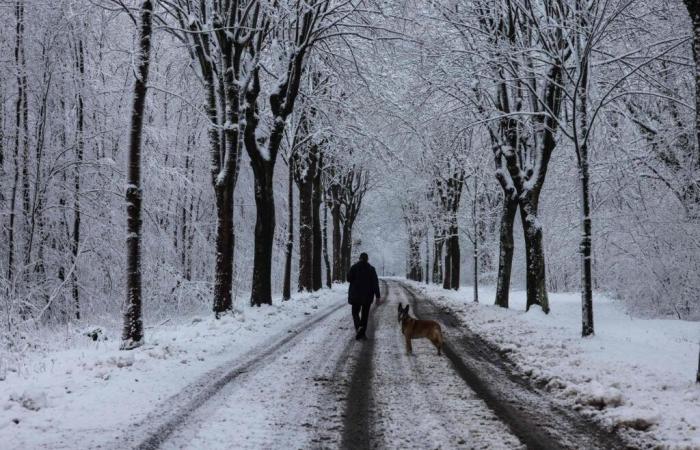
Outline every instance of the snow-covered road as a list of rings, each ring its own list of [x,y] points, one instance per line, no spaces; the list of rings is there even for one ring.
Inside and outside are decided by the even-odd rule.
[[[245,362],[231,365],[225,384],[214,389],[203,389],[198,401],[188,400],[179,411],[174,403],[172,413],[161,410],[162,417],[156,425],[145,427],[127,439],[133,447],[170,449],[231,448],[480,448],[487,449],[536,448],[578,448],[585,441],[585,448],[607,448],[620,445],[613,437],[599,434],[592,426],[575,415],[559,409],[531,387],[519,382],[499,362],[464,347],[477,342],[468,340],[445,313],[398,282],[387,281],[383,283],[384,301],[372,309],[368,341],[355,341],[348,306],[340,305],[321,312],[290,336],[282,337],[268,350]],[[448,341],[447,356],[436,356],[434,348],[427,340],[414,341],[414,356],[407,356],[397,321],[398,302],[411,303],[421,315],[434,316],[441,321]]]

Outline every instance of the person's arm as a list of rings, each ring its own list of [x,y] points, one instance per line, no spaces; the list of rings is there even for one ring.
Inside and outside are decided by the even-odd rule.
[[[378,302],[380,300],[381,296],[381,295],[378,282],[378,277],[376,273],[376,271],[373,267],[372,271],[373,281],[373,287],[375,296]]]
[[[353,265],[348,272],[347,275],[347,281],[351,283],[353,282],[355,278],[355,274],[354,271],[355,267]]]

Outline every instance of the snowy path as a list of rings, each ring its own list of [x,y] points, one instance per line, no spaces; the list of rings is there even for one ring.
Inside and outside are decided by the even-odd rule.
[[[316,316],[293,334],[246,362],[231,367],[215,389],[203,389],[199,397],[181,403],[180,410],[170,417],[165,413],[160,425],[148,428],[146,436],[130,442],[134,447],[172,449],[227,448],[248,449],[267,448],[442,448],[491,449],[532,448],[619,448],[623,445],[613,437],[603,434],[575,414],[564,411],[510,373],[497,355],[490,353],[476,337],[455,326],[454,320],[426,300],[420,299],[399,282],[383,282],[384,301],[372,310],[368,341],[354,341],[349,306],[339,305]],[[434,316],[442,322],[448,343],[447,356],[438,357],[427,340],[414,341],[414,356],[407,356],[397,322],[397,302],[410,303],[419,316]],[[175,399],[169,407],[177,408]]]

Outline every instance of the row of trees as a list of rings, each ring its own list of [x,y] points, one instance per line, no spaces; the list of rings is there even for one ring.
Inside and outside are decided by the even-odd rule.
[[[332,5],[330,1],[294,1],[272,5],[255,0],[247,2],[194,2],[184,1],[162,2],[164,23],[175,22],[166,29],[186,45],[203,88],[204,106],[209,123],[211,174],[217,209],[214,311],[217,315],[232,309],[233,252],[235,243],[233,194],[238,176],[241,153],[244,147],[252,167],[256,215],[250,304],[256,306],[272,303],[272,256],[276,220],[274,172],[278,154],[287,142],[287,164],[289,168],[289,224],[283,298],[290,299],[293,207],[292,179],[299,189],[299,291],[314,291],[322,288],[321,258],[327,226],[321,231],[321,205],[325,190],[326,204],[330,205],[335,224],[342,223],[342,233],[336,225],[334,232],[343,236],[339,247],[334,238],[334,279],[344,279],[350,261],[352,228],[367,186],[365,171],[354,167],[344,167],[332,158],[326,168],[323,132],[319,130],[317,106],[311,99],[322,99],[328,83],[313,69],[311,51],[316,44],[338,29],[337,17],[353,13],[353,4]],[[138,179],[130,176],[127,197],[129,217],[127,300],[122,348],[133,348],[141,342],[143,335],[140,323],[140,282],[138,244],[140,230],[130,224],[139,220],[140,199],[129,193],[138,187]],[[143,109],[141,95],[145,90],[148,56],[142,45],[140,68],[135,90],[132,134],[139,135],[136,124]],[[299,110],[296,127],[291,132],[288,126],[295,110]],[[137,151],[132,148],[130,161],[138,165]],[[297,107],[299,95],[305,95],[309,100]],[[150,38],[142,28],[142,41]]]
[[[1,248],[3,314],[8,326],[2,337],[12,343],[37,323],[52,324],[110,314],[120,308],[113,293],[123,298],[122,285],[127,284],[123,341],[125,350],[140,345],[143,337],[142,313],[167,314],[195,308],[200,301],[211,302],[217,315],[232,309],[237,291],[250,289],[252,305],[271,304],[273,292],[284,284],[284,298],[290,298],[293,250],[294,197],[300,199],[299,291],[320,289],[324,267],[328,280],[344,280],[354,241],[351,233],[370,179],[349,129],[344,136],[331,135],[329,125],[341,115],[344,89],[316,49],[343,34],[345,22],[355,15],[356,3],[292,1],[285,3],[214,1],[89,2],[64,0],[53,5],[19,0],[6,3],[0,45],[15,57],[0,72],[0,207],[4,238]],[[289,201],[276,205],[287,177],[275,172],[278,153],[283,154],[291,179]],[[287,246],[288,275],[276,275],[280,261],[272,251]],[[281,212],[286,212],[291,223],[276,227]],[[113,231],[127,228],[125,249],[122,234]],[[126,184],[126,216],[122,212]]]
[[[700,180],[697,123],[698,107],[688,99],[697,99],[697,2],[502,0],[433,2],[429,9],[414,5],[396,12],[388,28],[401,32],[404,42],[381,45],[389,51],[378,63],[386,67],[399,67],[399,92],[386,93],[390,88],[377,76],[374,96],[386,106],[377,133],[385,144],[386,153],[399,160],[391,166],[411,181],[395,194],[405,225],[406,277],[458,288],[460,264],[451,257],[461,240],[472,244],[471,268],[477,302],[479,279],[496,284],[495,304],[508,308],[511,283],[524,279],[528,309],[537,304],[545,313],[551,308],[547,292],[580,288],[582,308],[581,335],[594,335],[593,294],[595,289],[617,295],[637,314],[697,318],[700,311],[696,292],[699,287],[700,252],[697,215]],[[369,67],[373,60],[362,68],[370,73],[383,71]],[[514,250],[517,244],[525,249],[520,255]],[[433,271],[424,269],[432,259]]]
[[[555,153],[571,149],[574,158],[572,178],[577,180],[579,219],[580,286],[582,298],[582,335],[594,334],[592,290],[603,283],[596,280],[593,264],[594,214],[604,220],[616,206],[604,200],[604,187],[593,177],[591,167],[604,168],[610,156],[591,151],[607,139],[617,140],[630,131],[648,140],[651,157],[635,158],[630,175],[651,183],[639,193],[647,197],[657,181],[676,198],[683,214],[679,219],[680,228],[693,227],[698,200],[693,193],[698,184],[696,140],[690,135],[692,127],[683,117],[683,97],[663,86],[649,86],[649,75],[655,73],[678,82],[680,74],[669,69],[678,58],[690,59],[686,37],[652,41],[646,32],[630,32],[629,21],[632,11],[643,11],[661,21],[669,19],[653,5],[643,2],[523,1],[512,0],[497,2],[459,2],[455,4],[434,4],[432,11],[418,15],[431,21],[418,34],[431,30],[429,49],[411,83],[428,84],[422,102],[436,109],[457,111],[463,116],[456,126],[445,127],[446,119],[430,112],[417,119],[406,114],[401,116],[406,132],[419,140],[425,156],[411,171],[432,174],[419,196],[426,206],[405,208],[409,248],[415,248],[416,239],[425,239],[425,223],[433,223],[433,281],[441,281],[446,289],[459,286],[450,272],[452,246],[445,237],[462,235],[474,244],[474,283],[478,283],[479,267],[487,274],[496,269],[496,304],[508,308],[514,252],[514,224],[522,226],[527,308],[537,304],[547,313],[550,307],[547,292],[560,279],[547,283],[551,272],[545,263],[545,229],[542,214],[543,195],[549,195],[545,185]],[[662,143],[658,126],[648,126],[644,113],[662,121],[666,116],[684,138]],[[487,150],[501,193],[497,200],[492,186],[481,187],[486,160],[478,155]],[[480,260],[479,244],[488,246],[489,239],[498,242],[498,269],[486,258]],[[676,278],[675,291],[681,294],[696,278],[684,269],[684,279]],[[450,214],[456,218],[462,192],[470,191],[460,215],[465,221],[460,232]],[[697,305],[672,306],[679,316],[692,315]],[[621,45],[624,32],[635,37],[634,47]],[[415,264],[409,264],[409,278],[422,278]],[[651,114],[649,106],[660,99],[664,104]],[[448,219],[429,205],[437,200]],[[449,147],[461,147],[446,164]],[[445,241],[446,258],[441,272],[441,254]],[[422,259],[414,249],[408,261]],[[568,170],[557,161],[556,171]],[[430,123],[431,130],[426,132],[424,122]],[[690,267],[698,267],[695,256]],[[499,208],[501,217],[492,217]]]

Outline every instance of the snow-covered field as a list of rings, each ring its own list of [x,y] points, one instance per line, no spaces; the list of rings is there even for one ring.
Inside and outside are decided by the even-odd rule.
[[[673,320],[649,320],[630,317],[616,302],[602,296],[594,297],[595,337],[584,339],[580,337],[581,306],[579,294],[550,294],[551,313],[546,316],[538,307],[525,314],[525,292],[512,291],[510,301],[511,310],[493,306],[494,290],[487,288],[480,291],[481,304],[473,303],[472,288],[464,287],[459,291],[446,291],[438,286],[410,283],[416,289],[456,312],[470,328],[509,356],[521,373],[529,377],[566,403],[607,427],[624,428],[627,432],[648,434],[661,442],[661,448],[700,449],[700,384],[694,382],[697,365],[700,325],[696,322]]]
[[[26,356],[6,369],[6,378],[0,382],[0,449],[60,448],[92,448],[111,443],[123,435],[128,427],[144,418],[158,403],[177,393],[207,372],[246,353],[275,335],[285,333],[299,323],[345,302],[347,286],[337,286],[330,292],[299,295],[289,302],[276,301],[272,307],[245,307],[240,313],[217,320],[211,315],[193,318],[182,324],[157,326],[147,329],[146,344],[140,348],[129,352],[119,351],[118,329],[107,333],[107,340],[94,342],[82,335],[68,345],[57,340],[54,348]],[[0,355],[0,361],[8,359]]]

